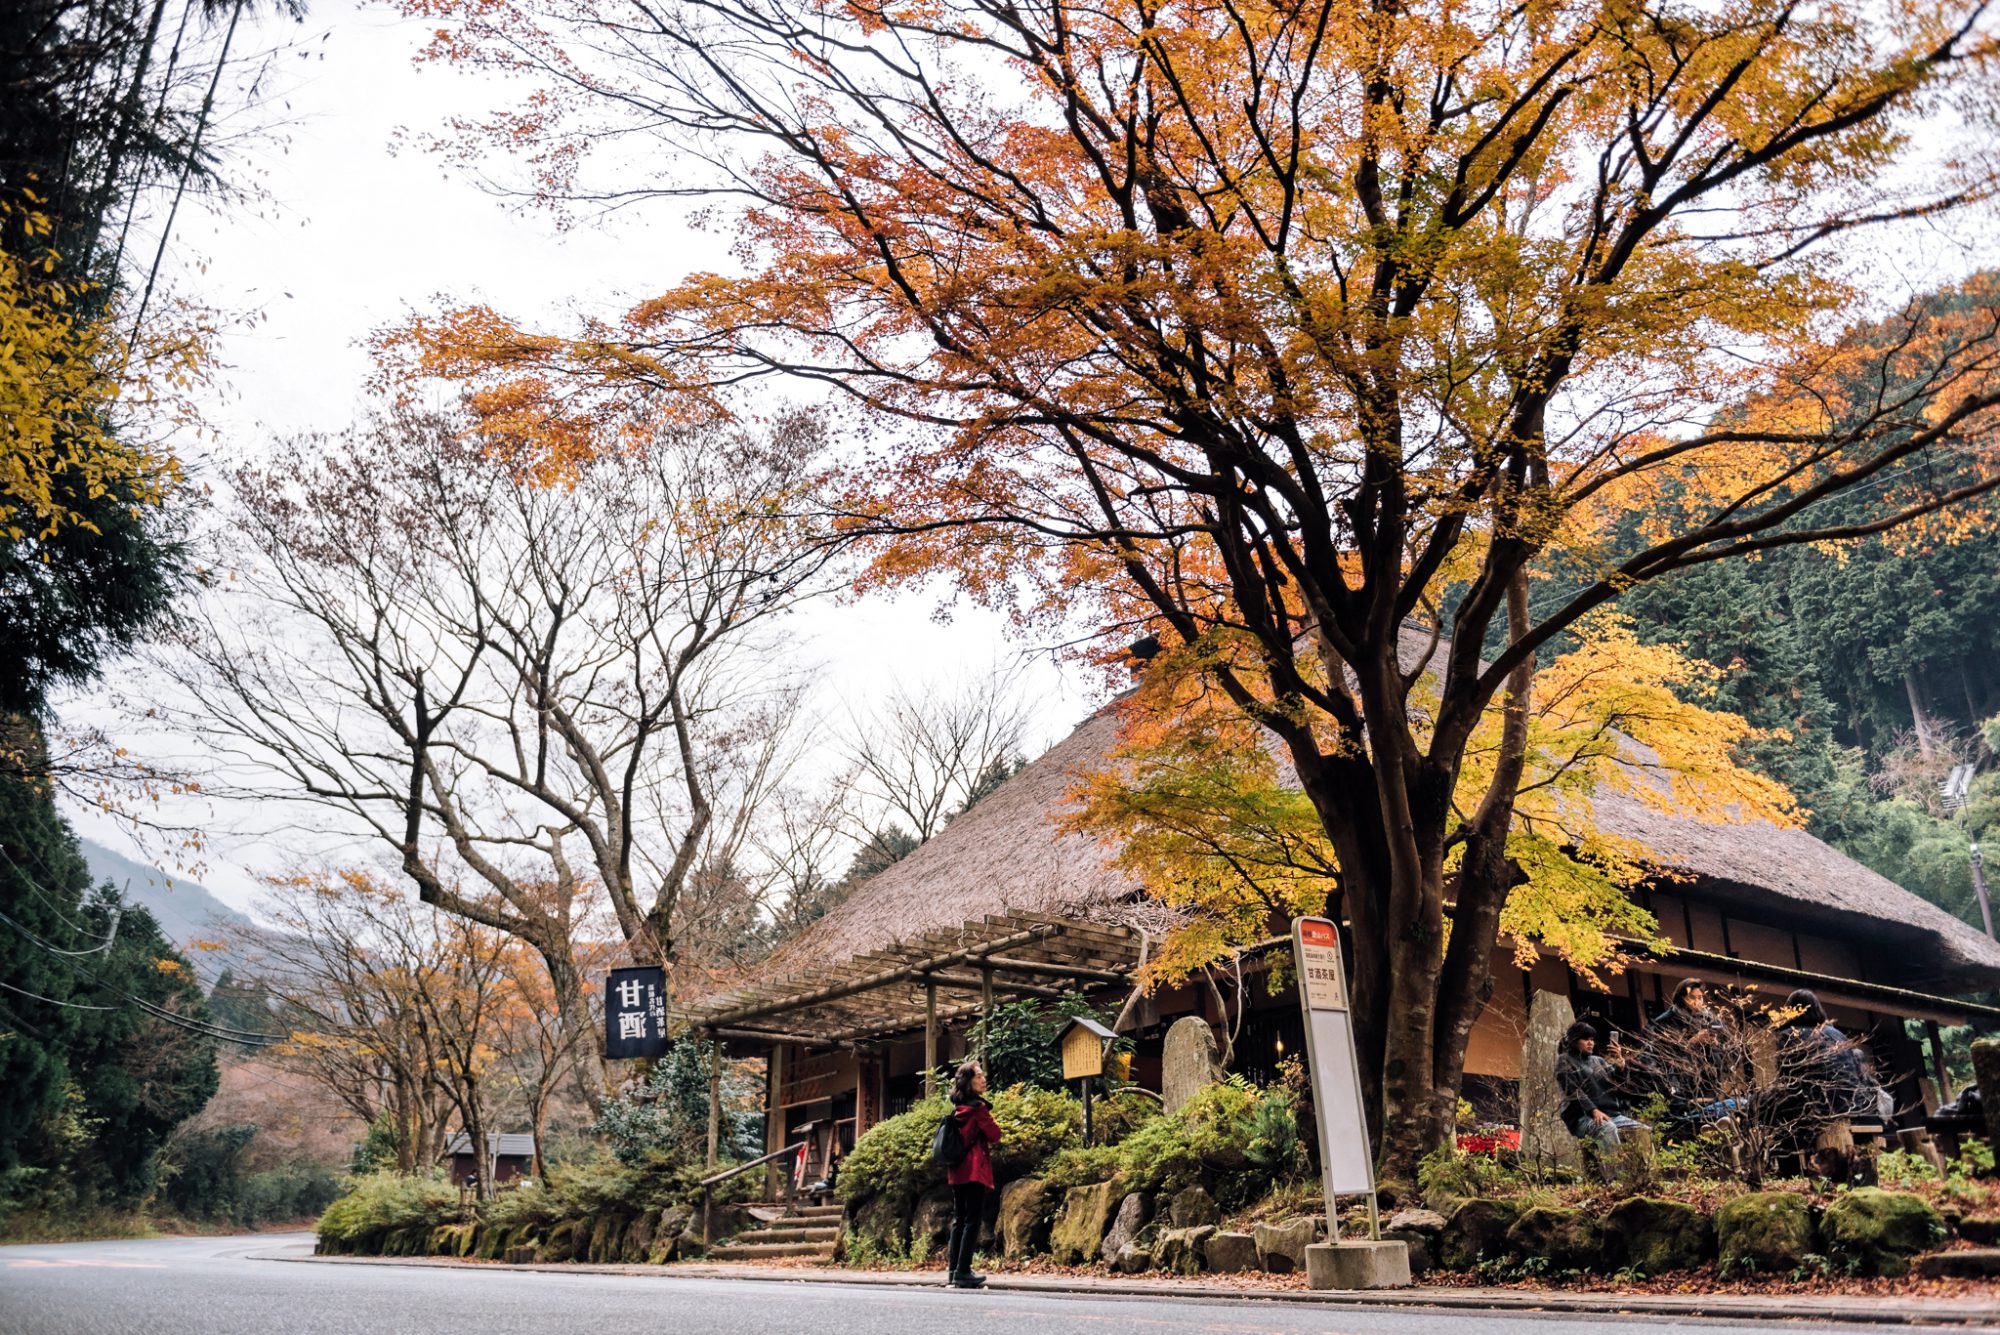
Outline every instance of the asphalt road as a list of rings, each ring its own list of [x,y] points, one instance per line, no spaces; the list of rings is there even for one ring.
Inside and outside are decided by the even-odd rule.
[[[1536,1314],[1487,1315],[1433,1310],[1373,1310],[1240,1302],[1107,1298],[741,1280],[302,1263],[271,1259],[276,1253],[306,1254],[306,1236],[263,1236],[0,1247],[0,1335],[386,1335],[397,1332],[503,1335],[584,1332],[595,1335],[1128,1335],[1520,1335],[1533,1328],[1715,1332],[1770,1330],[1770,1326]],[[1815,1331],[1882,1329],[1813,1325]]]

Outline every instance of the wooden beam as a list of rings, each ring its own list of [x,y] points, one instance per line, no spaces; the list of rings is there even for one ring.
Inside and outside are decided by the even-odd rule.
[[[704,1030],[717,1038],[777,1044],[791,1044],[813,1047],[829,1047],[835,1045],[833,1041],[825,1037],[759,1028],[731,1027],[717,1027]]]
[[[927,973],[922,975],[927,984],[987,993],[990,989],[986,981],[974,976],[937,973]],[[1046,986],[1016,982],[1009,982],[1001,985],[1009,992],[1046,999],[1058,999],[1069,994],[1065,990]]]
[[[1003,971],[1032,973],[1050,976],[1116,984],[1130,983],[1130,975],[1112,970],[1086,967],[1050,961],[1040,961],[1011,957],[987,956],[982,959],[982,965]]]

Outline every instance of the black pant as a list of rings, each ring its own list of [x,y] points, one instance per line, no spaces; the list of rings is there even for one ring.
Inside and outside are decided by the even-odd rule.
[[[988,1189],[981,1183],[973,1182],[952,1186],[953,1208],[947,1250],[949,1273],[954,1277],[970,1273],[973,1259],[981,1228],[985,1195]]]

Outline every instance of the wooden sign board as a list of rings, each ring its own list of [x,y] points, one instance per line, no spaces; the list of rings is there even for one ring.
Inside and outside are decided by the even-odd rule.
[[[1104,1073],[1106,1049],[1113,1033],[1102,1025],[1080,1017],[1071,1020],[1061,1033],[1059,1041],[1064,1081],[1096,1077]]]

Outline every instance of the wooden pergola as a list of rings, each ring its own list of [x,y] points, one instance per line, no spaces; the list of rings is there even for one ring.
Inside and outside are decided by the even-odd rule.
[[[1091,987],[1129,984],[1138,962],[1138,936],[1127,927],[1024,914],[998,914],[922,935],[884,948],[783,977],[755,982],[705,998],[682,1011],[691,1028],[736,1047],[791,1045],[821,1049],[853,1047],[919,1031],[924,1033],[926,1070],[935,1068],[940,1029],[967,1016],[987,1013],[997,1000],[1050,999]]]
[[[781,1059],[786,1049],[855,1051],[918,1031],[923,1033],[925,1093],[932,1093],[942,1031],[956,1020],[989,1013],[997,1000],[1052,999],[1094,987],[1129,985],[1139,962],[1138,934],[1121,926],[1018,913],[991,915],[832,963],[710,994],[680,1012],[692,1030],[743,1056],[763,1051],[772,1063],[767,1086],[774,1091],[781,1081]],[[708,1162],[718,1162],[721,1052],[710,1070]],[[784,1148],[776,1129],[766,1133],[771,1152]]]

